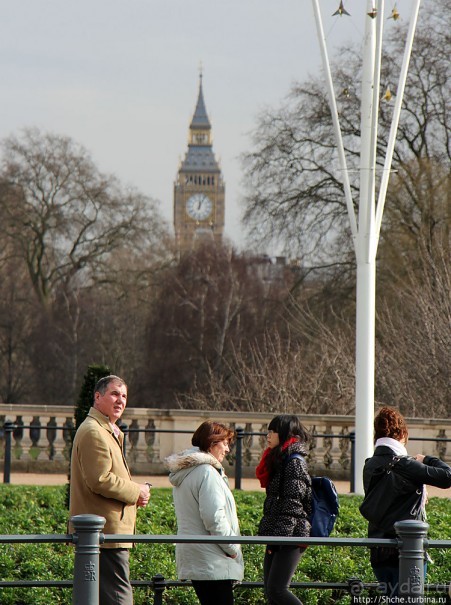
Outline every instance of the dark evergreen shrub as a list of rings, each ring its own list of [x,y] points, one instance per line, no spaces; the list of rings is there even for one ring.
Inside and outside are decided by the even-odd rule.
[[[75,429],[76,431],[86,417],[93,402],[94,390],[95,386],[100,379],[111,374],[110,368],[104,365],[91,364],[88,368],[83,380],[76,406],[74,414],[75,420]]]
[[[108,366],[97,364],[88,365],[87,371],[84,377],[82,386],[80,390],[74,413],[75,421],[75,430],[72,439],[75,434],[75,432],[86,417],[93,403],[94,391],[95,386],[100,379],[111,374],[111,370]],[[67,489],[66,492],[66,507],[69,508],[70,496],[70,469],[69,469]]]

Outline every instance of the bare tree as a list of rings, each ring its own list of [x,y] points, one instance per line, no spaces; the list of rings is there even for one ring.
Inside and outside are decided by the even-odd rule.
[[[272,413],[288,412],[299,413],[353,414],[355,405],[354,385],[355,365],[354,321],[346,316],[325,315],[322,308],[310,309],[307,302],[286,301],[285,329],[267,330],[263,339],[247,341],[227,359],[227,381],[210,370],[208,388],[200,389],[194,388],[177,396],[180,406],[214,410],[228,409]],[[382,297],[377,318],[376,372],[376,404],[396,405],[406,416],[440,418],[449,417],[451,397],[451,385],[449,369],[451,362],[451,256],[448,248],[430,254],[424,241],[418,255],[422,265],[409,270],[403,281],[392,281],[391,290]]]
[[[158,299],[153,306],[148,327],[148,341],[149,345],[147,382],[149,396],[168,402],[174,401],[174,392],[184,393],[193,390],[207,392],[213,376],[218,376],[220,380],[227,380],[230,358],[247,342],[262,335],[267,325],[277,320],[280,301],[287,289],[282,283],[273,288],[266,285],[258,273],[259,268],[251,259],[237,254],[227,248],[212,245],[200,247],[182,258],[179,263],[166,273]]]
[[[379,400],[397,405],[404,413],[412,416],[435,417],[449,417],[451,397],[451,383],[449,370],[451,363],[451,255],[448,247],[430,254],[424,241],[421,245],[421,268],[409,271],[403,284],[396,283],[394,293],[382,307],[378,315],[377,358],[377,382],[376,387]]]
[[[395,273],[401,278],[417,266],[421,272],[425,252],[433,257],[436,252],[443,256],[443,250],[451,250],[451,173],[448,166],[428,159],[417,159],[411,163],[402,165],[394,177],[386,210],[387,226],[383,229],[379,252],[380,264],[383,270],[381,277],[384,283],[393,279]]]
[[[30,357],[30,340],[39,310],[37,303],[29,294],[28,282],[25,269],[20,263],[11,261],[2,263],[0,269],[0,400],[9,403],[21,401],[32,391],[32,381],[33,375]]]
[[[148,310],[145,305],[153,296],[157,271],[172,257],[171,242],[166,224],[159,214],[155,202],[134,190],[122,187],[116,178],[103,175],[96,168],[85,149],[67,137],[41,133],[34,128],[3,142],[4,153],[0,178],[0,218],[4,228],[0,252],[0,304],[4,310],[0,323],[0,361],[4,379],[0,396],[7,401],[23,400],[31,392],[38,401],[72,403],[87,365],[95,361],[104,362],[135,376],[140,374],[142,363],[137,368],[137,360],[143,359],[144,331]],[[142,333],[141,340],[131,336]]]
[[[50,134],[42,134],[36,129],[24,130],[21,138],[13,136],[3,142],[3,158],[1,176],[2,221],[7,236],[14,244],[14,252],[25,261],[34,292],[41,303],[46,306],[60,286],[67,290],[75,281],[89,283],[100,270],[106,271],[111,254],[130,245],[138,247],[150,237],[158,237],[165,232],[164,222],[158,214],[154,202],[136,191],[123,189],[115,177],[102,175],[96,168],[85,149],[67,137]]]
[[[427,0],[424,5],[413,51],[396,147],[379,248],[376,389],[376,401],[397,404],[407,414],[425,413],[426,392],[434,393],[434,414],[449,415],[449,383],[443,377],[443,368],[449,368],[449,344],[443,334],[449,335],[449,317],[446,311],[451,292],[445,267],[450,258],[450,91],[449,53],[451,6],[442,0],[433,3]],[[316,411],[352,411],[354,382],[354,307],[350,297],[355,283],[349,226],[325,86],[321,78],[311,78],[295,86],[279,108],[268,110],[261,115],[254,133],[254,149],[244,156],[247,188],[244,217],[252,241],[263,247],[274,241],[300,258],[303,266],[310,266],[310,276],[317,275],[317,286],[309,291],[308,280],[299,281],[299,290],[293,290],[294,301],[287,301],[285,318],[292,332],[287,364],[296,357],[296,369],[310,389],[301,405],[308,401]],[[361,54],[352,48],[344,48],[333,68],[338,106],[356,211],[358,202],[359,127]],[[381,83],[395,94],[406,29],[396,26],[386,39]],[[394,103],[381,99],[377,165],[382,169]],[[252,383],[253,366],[246,365],[246,376]],[[284,377],[273,371],[275,379],[284,388]],[[244,367],[239,359],[236,367]]]
[[[37,383],[35,393],[39,392],[42,401],[71,404],[79,389],[82,376],[88,366],[94,362],[107,365],[116,373],[126,377],[133,400],[142,399],[142,384],[146,371],[146,352],[147,348],[146,329],[152,301],[159,291],[158,276],[164,264],[171,258],[169,252],[164,257],[159,249],[155,252],[150,248],[146,251],[141,247],[135,250],[129,249],[117,250],[108,260],[107,270],[98,274],[93,284],[73,286],[67,291],[61,288],[53,297],[51,307],[36,315],[33,331],[29,339],[28,348]]]
[[[302,258],[305,264],[314,261],[317,265],[333,258],[335,263],[350,259],[349,226],[330,113],[323,78],[311,78],[296,85],[279,109],[266,111],[260,117],[253,136],[254,149],[244,156],[247,195],[244,200],[244,222],[248,227],[252,241],[265,246],[275,241]],[[417,175],[429,164],[435,167],[433,172],[449,180],[450,150],[450,72],[448,52],[451,8],[444,0],[432,4],[431,0],[425,3],[420,19],[403,104],[401,122],[392,167],[399,171],[393,192],[389,189],[384,230],[386,237],[391,228],[396,228],[395,235],[399,235],[400,226],[397,222],[397,213],[388,210],[399,203],[399,213],[407,214],[414,200],[420,200],[425,181]],[[338,107],[350,172],[350,179],[356,205],[358,201],[358,168],[361,56],[355,49],[345,48],[338,52],[339,59],[333,67]],[[405,27],[395,25],[386,42],[383,62],[382,85],[388,87],[395,93],[405,37]],[[382,167],[394,103],[381,100],[377,163]],[[439,210],[440,203],[425,206],[418,202],[411,214]],[[428,193],[441,196],[444,190],[437,188]],[[403,224],[405,232],[410,232],[412,223]]]
[[[353,390],[354,382],[354,368],[352,330],[343,321],[337,321],[336,329],[332,330],[326,323],[321,321],[310,311],[298,309],[297,317],[292,326],[284,331],[284,335],[278,330],[265,331],[264,338],[245,343],[228,361],[228,377],[227,382],[211,372],[208,388],[203,391],[195,390],[177,396],[181,406],[205,409],[231,409],[244,411],[274,413],[318,413],[331,414],[336,413],[349,414],[354,410]]]

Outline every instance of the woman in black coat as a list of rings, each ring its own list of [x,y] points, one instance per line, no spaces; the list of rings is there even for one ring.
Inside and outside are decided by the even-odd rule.
[[[293,536],[306,537],[310,535],[310,524],[309,519],[312,509],[312,498],[311,479],[309,475],[306,460],[307,453],[306,446],[309,436],[307,430],[295,415],[278,415],[272,419],[268,427],[268,445],[256,470],[256,474],[262,487],[266,488],[266,497],[263,510],[263,516],[260,522],[258,534],[262,536]],[[264,584],[265,594],[270,605],[300,605],[301,601],[289,591],[289,585],[305,548],[295,545],[291,546],[268,546],[265,551],[264,566]]]
[[[408,455],[405,447],[408,439],[408,430],[403,416],[397,411],[389,407],[382,407],[374,419],[374,432],[375,448],[373,456],[367,459],[364,466],[363,475],[364,491],[368,492],[373,476],[379,474],[381,470],[398,458],[392,470],[393,476],[403,483],[407,498],[408,494],[417,490],[419,494],[423,493],[423,500],[419,499],[419,505],[416,519],[425,519],[426,491],[424,485],[430,485],[445,489],[451,487],[451,469],[446,463],[435,457],[417,454],[415,458]],[[376,577],[379,582],[380,591],[394,598],[398,595],[399,575],[398,549],[387,547],[372,547],[371,552],[371,564]],[[368,532],[368,538],[396,538],[396,533],[393,526],[388,530],[384,530],[369,521]],[[412,519],[408,512],[402,509],[403,502],[401,500],[397,521]]]

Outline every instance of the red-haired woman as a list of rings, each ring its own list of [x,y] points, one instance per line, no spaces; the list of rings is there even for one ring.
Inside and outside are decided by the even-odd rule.
[[[223,536],[240,535],[239,526],[234,498],[229,488],[222,462],[234,437],[234,432],[224,425],[216,422],[206,421],[199,426],[192,438],[192,448],[165,458],[166,466],[170,472],[169,479],[174,487],[173,494],[179,535],[208,535]],[[233,584],[243,579],[243,560],[240,545],[234,544],[176,544],[176,560],[179,579],[191,581],[201,605],[233,605]]]
[[[406,448],[408,437],[408,430],[403,416],[396,410],[389,407],[384,407],[379,410],[374,420],[374,434],[375,448],[373,456],[365,461],[363,473],[364,493],[368,492],[373,476],[379,474],[382,469],[399,457],[391,472],[405,485],[406,490],[414,491],[418,487],[425,495],[424,485],[431,485],[445,489],[451,487],[451,468],[439,458],[417,454],[415,458],[408,456]],[[399,575],[399,565],[398,552],[396,548],[382,547],[372,547],[371,552],[371,564],[376,577],[380,584],[380,590],[391,597],[396,597],[398,593]],[[374,524],[370,522],[368,526],[368,538],[396,538],[394,527],[387,531],[381,529]],[[425,497],[418,510],[417,518],[424,518]],[[398,521],[413,517],[404,515],[400,509]]]

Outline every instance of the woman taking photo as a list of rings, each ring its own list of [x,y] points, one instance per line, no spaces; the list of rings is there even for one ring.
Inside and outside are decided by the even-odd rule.
[[[258,534],[262,536],[291,536],[308,537],[310,533],[309,517],[312,509],[312,500],[311,479],[309,475],[306,461],[307,451],[306,446],[309,436],[307,430],[295,415],[283,415],[275,416],[268,425],[267,441],[268,445],[256,470],[256,474],[262,487],[266,488],[266,497],[263,509],[263,516],[260,522]],[[305,548],[295,545],[287,546],[268,546],[265,551],[264,564],[264,588],[266,597],[270,605],[300,605],[301,601],[289,591],[289,585]]]
[[[363,473],[364,490],[366,494],[371,490],[390,465],[390,471],[401,496],[391,504],[390,498],[395,492],[385,494],[390,508],[397,507],[397,514],[393,515],[397,521],[415,518],[423,520],[425,516],[426,492],[423,485],[430,485],[445,489],[451,487],[451,468],[439,458],[417,454],[415,458],[408,455],[406,448],[408,437],[408,430],[403,416],[397,411],[389,407],[382,407],[374,419],[374,434],[375,448],[373,456],[365,461]],[[387,547],[372,547],[370,558],[372,567],[379,584],[380,591],[391,597],[398,596],[399,572],[399,560],[397,548]],[[370,521],[368,525],[368,538],[396,538],[396,533],[393,526],[388,529],[383,529]],[[412,507],[408,497],[418,491],[418,506]],[[416,511],[414,517],[411,514],[413,507]]]
[[[228,485],[228,481],[221,463],[228,452],[234,435],[233,431],[222,424],[210,421],[206,421],[199,426],[192,438],[192,448],[166,458],[165,463],[170,472],[169,479],[174,487],[173,494],[179,535],[211,535],[220,536],[239,535],[239,526],[234,499]],[[201,605],[233,605],[233,584],[243,579],[243,560],[240,546],[236,544],[202,544],[176,544],[176,562],[179,579],[191,581]]]

